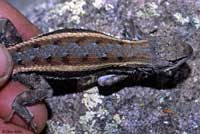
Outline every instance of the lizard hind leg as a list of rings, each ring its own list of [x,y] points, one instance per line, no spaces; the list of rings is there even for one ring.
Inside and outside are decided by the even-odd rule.
[[[112,74],[108,75],[102,76],[98,78],[98,85],[102,86],[103,87],[107,86],[111,86],[121,81],[122,81],[128,77],[128,75],[121,75]]]
[[[37,132],[37,127],[35,123],[33,121],[34,116],[26,107],[26,106],[35,104],[42,101],[47,98],[51,96],[52,96],[53,92],[52,92],[51,88],[44,78],[38,75],[34,74],[18,74],[13,78],[24,84],[30,88],[30,90],[26,90],[20,94],[16,96],[16,97],[12,104],[12,111],[9,115],[5,120],[7,122],[9,122],[12,118],[14,114],[15,113],[21,117],[29,126],[36,134]]]

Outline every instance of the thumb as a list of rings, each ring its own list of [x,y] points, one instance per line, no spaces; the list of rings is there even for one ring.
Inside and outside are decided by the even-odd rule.
[[[3,84],[7,81],[11,74],[12,73],[13,65],[12,59],[8,51],[5,47],[6,46],[4,46],[0,44],[0,86],[5,85]]]

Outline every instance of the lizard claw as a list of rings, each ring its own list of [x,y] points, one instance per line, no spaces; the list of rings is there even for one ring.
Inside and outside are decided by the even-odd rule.
[[[7,118],[4,119],[5,124],[6,123],[10,122],[12,118],[14,115],[15,111],[13,109],[9,114]]]
[[[28,127],[32,130],[34,130],[32,131],[36,134],[38,133],[37,129],[37,125],[32,121],[34,120],[30,120],[28,123]],[[15,112],[13,109],[9,114],[7,118],[4,119],[5,124],[6,123],[9,123],[13,117]]]
[[[35,134],[37,134],[38,133],[37,128],[37,126],[32,120],[29,124],[29,128],[32,129]]]

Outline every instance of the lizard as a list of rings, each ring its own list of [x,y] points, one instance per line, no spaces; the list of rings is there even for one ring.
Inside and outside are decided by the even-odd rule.
[[[17,96],[12,104],[12,111],[9,115],[6,121],[10,121],[14,113],[16,113],[29,124],[35,133],[37,133],[37,126],[32,120],[34,117],[30,111],[26,107],[27,105],[31,105],[50,97],[53,95],[53,90],[47,81],[48,80],[77,80],[77,88],[87,87],[89,85],[95,85],[104,87],[113,85],[130,77],[137,79],[143,79],[147,77],[161,73],[170,74],[170,72],[178,68],[190,58],[193,53],[192,47],[188,44],[180,40],[175,43],[166,42],[160,37],[144,40],[136,40],[122,39],[96,31],[80,29],[62,29],[51,32],[42,34],[32,38],[29,40],[11,45],[7,45],[4,49],[7,53],[10,63],[10,74],[3,78],[0,78],[0,85],[2,85],[10,78],[17,80],[26,85],[30,90],[25,91]]]

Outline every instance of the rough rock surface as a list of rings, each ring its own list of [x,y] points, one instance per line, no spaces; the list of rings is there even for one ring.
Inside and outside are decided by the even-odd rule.
[[[98,94],[98,88],[94,88],[78,93],[74,93],[52,97],[47,101],[53,114],[48,122],[46,133],[51,134],[101,134],[142,134],[146,133],[159,134],[170,134],[174,133],[183,134],[200,134],[200,90],[199,86],[200,82],[200,34],[200,1],[190,0],[114,0],[44,0],[27,5],[27,7],[23,9],[23,13],[34,23],[40,27],[45,32],[65,27],[72,28],[82,28],[91,29],[111,34],[116,36],[123,37],[126,30],[131,34],[130,23],[137,25],[142,32],[149,35],[166,36],[166,40],[171,35],[177,35],[192,46],[194,50],[194,55],[188,63],[191,70],[190,76],[185,80],[174,87],[169,89],[161,89],[139,86],[124,88],[119,91],[106,96]]]

